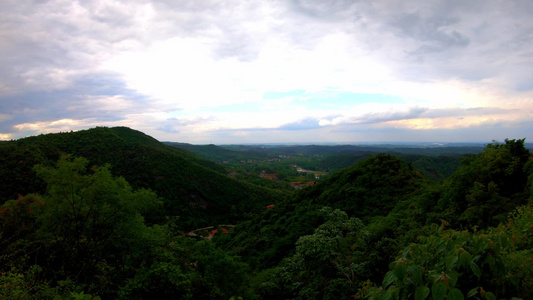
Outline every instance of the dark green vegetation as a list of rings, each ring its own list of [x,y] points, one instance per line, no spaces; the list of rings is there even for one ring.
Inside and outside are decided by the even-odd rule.
[[[437,181],[441,181],[451,175],[460,164],[460,156],[468,154],[475,154],[483,151],[484,145],[428,145],[396,146],[392,145],[370,146],[338,145],[333,146],[317,145],[294,146],[280,145],[225,145],[221,146],[209,145],[194,145],[182,143],[164,142],[168,145],[193,152],[208,160],[223,164],[239,174],[241,178],[251,179],[262,170],[266,170],[272,173],[276,173],[280,179],[294,179],[300,175],[293,166],[297,165],[305,169],[326,172],[331,174],[351,166],[356,163],[380,153],[386,153],[394,155],[411,164]]]
[[[355,153],[351,147],[304,146],[263,148],[248,146],[185,146],[198,154],[163,144],[139,132],[126,128],[97,128],[85,131],[38,136],[0,144],[0,297],[18,299],[90,299],[96,297],[134,299],[515,299],[533,299],[533,160],[522,139],[490,144],[480,151],[465,151],[469,156],[444,155],[443,149],[418,151],[408,148],[377,154],[368,149]],[[330,171],[318,184],[298,190],[292,189],[286,181],[302,174],[294,174],[294,163],[307,170]],[[195,226],[219,226],[213,240],[185,236]],[[277,181],[252,175],[262,171],[279,175]],[[237,224],[225,235],[220,224]]]
[[[178,223],[191,229],[220,222],[235,222],[246,218],[247,214],[258,212],[267,205],[285,197],[285,193],[270,189],[263,188],[229,178],[226,174],[224,167],[202,158],[190,152],[167,146],[140,132],[123,127],[107,128],[102,127],[83,131],[35,136],[0,145],[0,203],[30,193],[43,193],[45,189],[44,181],[38,179],[32,167],[37,164],[53,166],[61,155],[67,154],[88,159],[91,166],[110,164],[112,175],[124,177],[133,188],[149,188],[156,192],[163,200],[162,216],[179,216]]]

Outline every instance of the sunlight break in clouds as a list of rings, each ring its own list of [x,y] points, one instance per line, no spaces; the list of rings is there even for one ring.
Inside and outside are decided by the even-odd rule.
[[[25,4],[9,0],[3,3],[0,12],[0,64],[0,138],[16,138],[38,133],[73,130],[99,126],[130,126],[162,140],[201,143],[300,141],[304,142],[424,139],[438,137],[449,141],[470,139],[474,141],[528,137],[533,109],[533,20],[533,2],[519,0],[502,2],[396,1],[381,0],[373,2],[300,0],[290,1],[244,1],[229,3],[214,1],[171,2],[143,0],[134,2],[89,0],[81,2],[39,1]]]
[[[13,126],[18,130],[38,131],[43,128],[46,128],[46,133],[61,131],[67,131],[80,125],[83,122],[79,120],[65,119],[49,122],[44,122],[26,123],[20,124]]]

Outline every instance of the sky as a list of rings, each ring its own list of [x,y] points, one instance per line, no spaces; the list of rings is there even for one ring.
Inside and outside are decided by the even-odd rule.
[[[16,139],[32,135],[87,129],[98,126],[126,126],[143,132],[159,140],[200,144],[279,143],[447,142],[483,142],[519,138],[533,141],[533,2],[529,0],[423,0],[353,0],[349,1],[325,0],[226,0],[163,0],[159,1],[73,0],[1,0],[0,8],[0,140]]]

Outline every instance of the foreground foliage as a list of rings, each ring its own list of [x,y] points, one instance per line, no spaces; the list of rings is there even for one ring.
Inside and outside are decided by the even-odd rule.
[[[195,298],[221,298],[233,296],[246,281],[246,266],[206,242],[196,243],[172,232],[172,224],[146,226],[145,219],[162,204],[154,192],[143,189],[134,191],[124,179],[111,176],[108,166],[88,168],[88,160],[81,158],[67,157],[61,158],[53,169],[39,165],[35,167],[36,173],[47,183],[47,194],[42,196],[31,194],[6,203],[0,209],[1,234],[0,265],[0,281],[2,285],[2,297],[22,299],[26,298],[79,297],[85,293],[100,295],[104,297],[143,298],[149,296]],[[242,274],[241,278],[227,274]]]
[[[196,179],[214,190],[205,193],[224,194],[219,203],[234,203],[216,214],[215,221],[227,216],[228,220],[242,220],[226,234],[216,234],[212,240],[186,238],[183,232],[196,221],[184,220],[197,214],[187,212],[186,205],[168,200],[187,199],[190,195],[168,198],[175,190],[165,190],[177,177],[165,181],[141,174],[129,177],[138,183],[130,185],[124,177],[118,176],[107,163],[94,163],[107,154],[94,154],[91,159],[65,155],[52,164],[46,151],[39,153],[43,160],[31,169],[34,179],[28,181],[34,190],[0,205],[0,298],[17,299],[241,299],[431,299],[533,299],[533,160],[522,139],[489,144],[482,153],[466,157],[451,177],[441,183],[434,182],[408,163],[392,155],[384,154],[373,156],[333,175],[317,185],[302,190],[287,199],[281,197],[274,205],[243,217],[243,212],[280,193],[237,182],[215,172],[188,164],[182,164],[203,174],[184,177],[180,186],[195,185]],[[170,160],[174,154],[151,139],[145,139],[152,149],[139,155],[156,152]],[[123,141],[133,149],[142,149],[132,145],[140,136],[125,129],[119,129]],[[135,169],[149,172],[159,165],[135,156],[132,151],[132,159],[142,164]],[[231,202],[224,202],[227,195],[236,196]],[[242,195],[247,190],[253,195],[250,199]],[[12,182],[24,183],[22,177]],[[127,166],[122,160],[119,169]],[[29,162],[21,159],[21,166]],[[258,195],[263,191],[272,195]]]
[[[40,135],[0,144],[0,204],[16,198],[19,194],[24,195],[35,193],[43,194],[46,190],[46,186],[33,169],[34,165],[38,164],[48,167],[52,167],[63,154],[86,158],[90,165],[104,166],[108,164],[113,166],[110,170],[114,176],[123,177],[135,189],[149,189],[157,193],[163,204],[158,222],[163,222],[166,215],[181,217],[175,220],[182,227],[191,229],[223,222],[236,222],[250,218],[250,213],[258,213],[267,205],[282,199],[286,196],[287,192],[262,187],[233,179],[226,176],[224,167],[204,159],[190,152],[165,145],[142,133],[125,127],[112,128],[98,127],[92,129],[74,132]]]
[[[473,297],[477,299],[501,299],[505,294],[509,300],[514,296],[526,299],[533,297],[533,250],[526,245],[530,243],[533,209],[529,206],[519,208],[507,225],[481,232],[458,231],[451,229],[444,229],[444,223],[441,227],[433,226],[431,235],[420,237],[418,242],[407,246],[390,266],[390,271],[385,274],[380,288],[366,285],[360,294],[372,299],[452,299],[463,299]]]

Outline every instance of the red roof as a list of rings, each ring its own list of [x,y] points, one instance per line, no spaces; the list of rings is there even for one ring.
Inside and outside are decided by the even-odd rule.
[[[271,174],[261,173],[260,176],[262,178],[264,178],[272,180],[277,180],[278,178],[276,174]]]
[[[215,229],[210,232],[213,237],[218,231],[218,229]],[[226,234],[230,232],[225,228],[221,228],[222,232]]]

